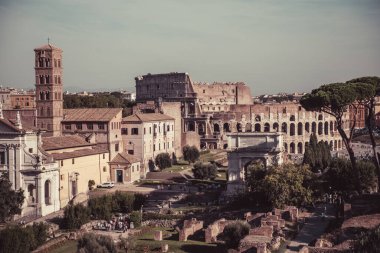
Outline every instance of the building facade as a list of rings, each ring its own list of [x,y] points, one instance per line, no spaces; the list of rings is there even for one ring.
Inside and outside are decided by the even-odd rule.
[[[122,137],[124,144],[124,151],[140,160],[143,168],[140,172],[144,178],[148,170],[149,159],[153,161],[158,154],[163,153],[168,153],[171,157],[175,151],[174,145],[175,141],[175,133],[174,131],[175,127],[174,118],[160,113],[148,113],[144,114],[134,114],[122,119]]]
[[[93,179],[96,185],[110,180],[109,159],[109,154],[108,150],[100,148],[93,144],[89,143],[83,138],[79,136],[62,136],[60,137],[43,137],[43,148],[58,163],[59,171],[59,199],[61,208],[65,207],[70,201],[74,200],[78,202],[84,201],[88,198],[87,194],[89,190],[89,181]]]
[[[48,44],[34,49],[35,53],[35,71],[36,93],[36,100],[38,128],[46,131],[46,136],[59,136],[61,133],[61,122],[63,118],[63,95],[62,91],[63,81],[62,50],[52,45]]]
[[[60,210],[59,193],[59,172],[58,165],[41,147],[41,133],[32,129],[24,128],[19,115],[16,122],[12,122],[2,117],[2,113],[0,113],[0,173],[7,173],[10,181],[14,190],[23,189],[25,198],[22,208],[21,217],[39,217]]]
[[[141,164],[139,160],[134,156],[131,155],[126,152],[121,152],[123,153],[118,153],[115,158],[111,161],[109,163],[110,165],[111,181],[118,183],[131,183],[137,181],[141,178],[141,174],[140,172],[141,168]]]
[[[11,93],[10,97],[11,101],[11,108],[14,109],[35,109],[36,107],[35,99],[35,95],[34,91],[30,91],[26,92],[23,92]]]

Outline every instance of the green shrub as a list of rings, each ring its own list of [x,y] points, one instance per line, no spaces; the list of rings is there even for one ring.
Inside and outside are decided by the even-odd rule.
[[[96,235],[91,233],[86,233],[83,237],[79,239],[78,244],[78,252],[85,253],[117,253],[117,249],[116,246],[111,237],[107,236],[100,235]]]
[[[239,221],[236,221],[225,226],[222,236],[223,237],[226,244],[227,248],[231,248],[235,249],[239,246],[240,240],[244,238],[245,236],[249,234],[250,227],[247,223]]]
[[[4,229],[0,231],[0,252],[5,253],[12,253],[16,252],[21,253],[26,253],[31,251],[35,249],[41,245],[44,244],[47,238],[47,234],[48,226],[42,223],[36,223],[31,226],[27,226],[23,228],[19,226],[9,226]]]
[[[130,221],[134,223],[134,226],[135,228],[140,227],[141,223],[141,213],[138,211],[133,211],[130,215]]]
[[[200,162],[196,162],[198,163],[195,163],[193,168],[192,171],[194,175],[195,178],[200,179],[215,179],[217,172],[217,168],[215,164],[213,163],[204,164]]]
[[[370,231],[361,234],[354,244],[354,248],[355,252],[368,253],[377,252],[380,248],[380,226],[378,226],[378,227]]]
[[[89,180],[88,184],[89,190],[92,190],[95,184],[95,181],[93,180]]]
[[[96,219],[101,219],[108,220],[111,218],[112,214],[112,197],[109,195],[105,195],[100,197],[94,198],[89,200],[88,205],[88,207],[90,210],[91,215]]]
[[[68,229],[78,229],[84,224],[90,221],[90,209],[86,207],[81,204],[76,204],[78,205],[69,205],[65,208],[64,213],[64,217],[62,221],[62,227]]]
[[[169,154],[167,153],[161,153],[157,155],[155,159],[155,165],[161,170],[168,168],[172,166],[172,162]]]

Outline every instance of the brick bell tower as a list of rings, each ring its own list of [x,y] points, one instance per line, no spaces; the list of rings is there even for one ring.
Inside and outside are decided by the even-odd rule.
[[[35,67],[36,89],[36,98],[37,120],[37,128],[46,131],[45,136],[61,136],[61,122],[63,119],[63,99],[62,88],[63,84],[62,71],[62,50],[52,45],[48,41],[48,44],[42,46],[34,49],[35,53]]]

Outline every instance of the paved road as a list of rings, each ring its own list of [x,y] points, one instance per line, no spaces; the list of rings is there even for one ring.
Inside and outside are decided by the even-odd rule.
[[[324,204],[317,207],[314,213],[311,217],[307,218],[304,225],[298,234],[288,245],[288,249],[285,251],[286,253],[297,252],[304,246],[307,246],[309,243],[318,238],[322,235],[327,227],[330,220],[334,218],[334,206],[330,204],[331,205],[326,205],[327,217],[322,219],[321,214],[325,211],[325,206]]]

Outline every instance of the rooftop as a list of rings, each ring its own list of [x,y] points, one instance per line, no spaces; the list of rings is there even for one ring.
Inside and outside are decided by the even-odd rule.
[[[69,122],[76,121],[81,122],[85,121],[92,122],[96,121],[101,122],[108,122],[112,120],[116,115],[122,111],[122,108],[82,108],[80,109],[64,109],[63,113],[64,115],[63,119],[64,118],[62,122]]]
[[[83,138],[77,135],[71,135],[69,136],[49,137],[43,137],[42,142],[43,142],[42,146],[44,150],[48,151],[52,150],[56,150],[70,148],[80,147],[93,146],[93,144],[89,143]]]
[[[110,163],[123,163],[130,164],[135,163],[140,161],[135,157],[125,152],[122,153],[119,153],[114,157]]]
[[[90,149],[83,149],[70,152],[56,153],[51,154],[52,157],[56,160],[61,160],[74,158],[87,156],[99,154],[108,153],[108,151],[104,149],[94,148],[95,149],[88,148]]]
[[[158,113],[149,113],[143,114],[141,113],[137,113],[124,118],[123,119],[122,121],[125,122],[143,122],[158,121],[169,120],[173,120],[175,119],[167,115]]]
[[[58,50],[62,51],[63,50],[59,48],[49,43],[50,44],[46,44],[41,46],[34,49],[35,51],[38,50]]]

